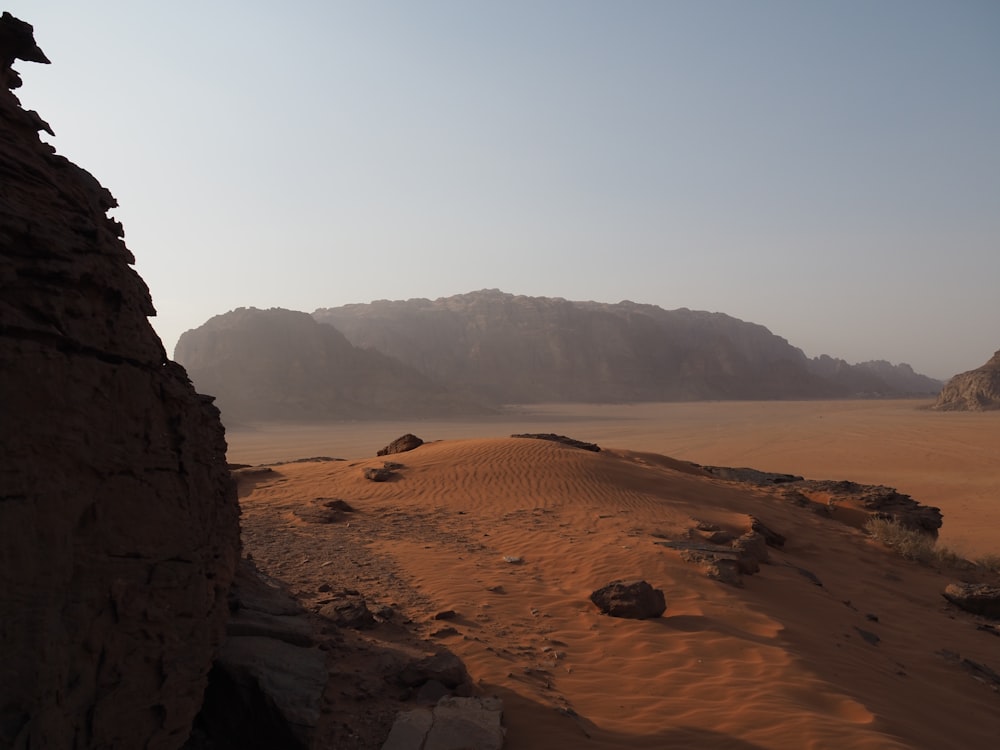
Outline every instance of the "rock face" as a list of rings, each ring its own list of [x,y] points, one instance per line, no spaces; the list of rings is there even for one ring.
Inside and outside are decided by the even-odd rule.
[[[106,214],[116,201],[91,175],[58,155],[37,136],[46,126],[34,112],[25,112],[11,90],[21,83],[9,66],[15,58],[45,62],[28,26],[5,13],[0,23],[0,294],[0,453],[0,638],[4,676],[0,680],[0,748],[180,747],[187,739],[227,617],[226,595],[239,554],[238,505],[225,460],[226,442],[217,410],[192,388],[183,369],[169,360],[146,318],[155,313],[146,286],[130,266],[135,261],[122,239],[122,227]]]
[[[969,612],[993,619],[1000,619],[1000,587],[983,584],[961,583],[948,584],[943,594],[946,599],[960,608]]]
[[[424,441],[420,438],[410,433],[407,433],[389,443],[388,445],[377,451],[377,456],[381,456],[392,455],[413,450],[423,445]]]
[[[615,304],[510,295],[493,289],[434,300],[383,301],[316,310],[313,318],[337,328],[356,346],[375,349],[395,358],[452,389],[493,403],[667,401],[710,399],[761,399],[899,395],[917,390],[926,396],[938,392],[941,383],[915,374],[909,366],[878,363],[851,365],[838,359],[809,360],[802,351],[763,327],[722,314],[684,309],[673,310],[625,301]]]
[[[1000,351],[997,351],[989,361],[979,368],[955,376],[944,386],[932,408],[944,411],[983,411],[1000,409]]]
[[[181,335],[174,356],[184,365],[199,390],[215,395],[227,425],[242,421],[292,420],[303,421],[489,413],[481,404],[449,393],[446,388],[411,367],[377,351],[358,348],[331,326],[320,325],[306,313],[280,309],[241,308],[213,318],[202,326]]]
[[[643,619],[660,617],[666,609],[665,597],[662,591],[655,589],[645,580],[623,581],[614,581],[592,593],[590,599],[603,613],[615,617],[633,619]]]

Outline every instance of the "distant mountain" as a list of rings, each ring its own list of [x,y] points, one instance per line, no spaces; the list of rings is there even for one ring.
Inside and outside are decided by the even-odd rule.
[[[979,368],[959,374],[950,379],[941,391],[932,408],[947,411],[980,411],[1000,409],[1000,351],[997,351],[989,361]]]
[[[904,363],[895,365],[883,360],[868,361],[852,365],[841,359],[832,358],[826,355],[821,355],[810,360],[808,365],[811,372],[840,385],[853,395],[860,397],[888,397],[905,395],[928,396],[939,392],[942,385],[941,381],[916,373],[910,365]]]
[[[334,327],[318,324],[308,313],[277,309],[242,308],[214,317],[200,327],[182,335],[175,349],[175,359],[184,365],[200,392],[215,395],[225,422],[268,420],[308,421],[330,419],[353,419],[487,413],[487,408],[455,395],[416,370],[382,353],[355,347]]]
[[[828,357],[809,360],[803,352],[761,326],[722,314],[681,309],[668,311],[656,306],[626,302],[612,304],[510,295],[494,289],[433,300],[382,301],[316,310],[314,319],[338,328],[354,345],[375,349],[404,362],[452,391],[498,404],[555,401],[594,402],[816,398],[937,393],[941,383],[914,373],[909,366],[877,362],[854,366]]]

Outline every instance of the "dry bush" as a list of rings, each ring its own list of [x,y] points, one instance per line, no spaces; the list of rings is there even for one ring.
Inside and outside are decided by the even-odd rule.
[[[865,522],[864,529],[871,537],[890,548],[903,558],[927,564],[935,563],[940,565],[959,566],[965,562],[961,556],[945,547],[937,548],[935,538],[921,531],[905,526],[894,519],[873,517]]]
[[[988,554],[981,556],[974,561],[977,566],[985,570],[995,574],[1000,574],[1000,554]]]

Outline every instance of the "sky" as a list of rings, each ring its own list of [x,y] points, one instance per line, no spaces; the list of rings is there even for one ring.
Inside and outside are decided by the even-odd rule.
[[[942,379],[983,364],[1000,346],[1000,6],[996,0],[493,0],[290,0],[281,3],[252,0],[7,0],[1,7],[29,23],[52,65],[17,62],[26,85],[16,92],[26,108],[37,110],[57,134],[42,137],[101,181],[121,203],[115,211],[159,314],[152,322],[170,353],[181,333],[235,307],[314,309],[382,299],[435,298],[492,287],[516,294],[709,310],[761,324],[814,357],[823,353],[855,362],[882,358]]]

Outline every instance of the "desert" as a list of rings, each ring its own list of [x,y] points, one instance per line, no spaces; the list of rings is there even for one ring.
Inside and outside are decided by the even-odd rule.
[[[932,413],[925,402],[904,401],[589,405],[549,405],[486,422],[365,423],[261,426],[230,431],[230,460],[256,466],[239,470],[244,549],[261,571],[284,583],[307,609],[318,613],[349,591],[386,616],[346,637],[359,656],[318,732],[336,746],[377,747],[394,711],[414,699],[390,677],[400,645],[429,655],[444,650],[460,659],[476,692],[501,697],[508,747],[930,748],[988,747],[997,730],[996,631],[988,621],[955,608],[941,594],[952,580],[995,581],[995,573],[942,560],[925,564],[903,559],[865,534],[847,510],[791,503],[781,489],[718,480],[693,464],[730,466],[894,486],[923,504],[941,507],[944,520],[938,545],[987,562],[996,549],[997,493],[1000,487],[996,414]],[[739,536],[753,516],[788,540],[737,586],[713,580],[662,541],[690,539],[700,524]],[[660,618],[631,620],[603,616],[587,598],[594,589],[621,578],[645,580],[665,593],[666,610]],[[522,432],[566,434],[602,446],[597,453],[541,440],[508,437]],[[408,431],[427,442],[406,453],[375,457],[391,436]],[[352,509],[320,524],[308,511],[336,499]],[[362,683],[367,706],[347,722],[341,712]],[[364,469],[394,465],[389,481],[371,482]],[[969,662],[990,670],[973,675]]]
[[[535,228],[516,243],[481,223],[465,237],[508,242],[502,253],[476,242],[445,258],[432,250],[471,206],[401,193],[420,215],[434,204],[450,229],[422,247],[389,201],[351,232],[359,242],[378,227],[402,231],[382,249],[338,245],[334,226],[357,219],[341,198],[303,202],[297,179],[278,202],[274,179],[258,179],[275,213],[239,203],[232,174],[268,174],[241,146],[236,172],[169,137],[128,124],[129,139],[90,133],[97,165],[124,162],[158,178],[122,201],[42,137],[54,129],[15,94],[25,83],[13,62],[50,63],[28,23],[5,11],[0,19],[0,253],[0,748],[126,750],[482,750],[560,748],[910,749],[991,748],[1000,734],[1000,354],[944,383],[881,351],[915,353],[939,375],[993,340],[993,289],[959,323],[938,294],[896,294],[883,276],[864,294],[856,269],[878,260],[866,244],[816,231],[805,253],[798,238],[784,249],[810,267],[783,279],[782,265],[742,246],[737,221],[719,254],[687,241],[676,257],[709,258],[710,274],[631,263],[618,229],[594,250]],[[313,121],[293,100],[301,70],[272,87],[260,75],[280,68],[287,46],[270,10],[212,41],[210,59],[194,66],[200,35],[236,20],[121,5],[118,25],[102,9],[37,11],[58,29],[80,83],[71,97],[118,123],[147,108],[165,123],[200,91],[194,111],[234,148],[262,119],[248,116],[237,133],[219,96],[250,80],[255,108],[268,88],[282,90],[281,137],[251,138],[254,155],[281,143],[281,157],[334,179],[347,172],[323,167],[322,151],[351,137],[288,138],[288,124]],[[373,25],[362,4],[293,19],[324,61],[361,22],[354,62],[415,43],[410,22],[385,42],[386,20],[405,21],[410,5],[389,3]],[[681,286],[719,300],[776,303],[788,324],[838,327],[833,337],[809,336],[811,356],[763,324],[681,304]],[[125,240],[123,216],[138,217],[136,237],[177,274],[156,301],[176,311],[174,360],[154,324],[154,296]],[[557,280],[568,287],[401,297],[446,267],[477,271],[449,285]],[[307,265],[282,201],[323,220],[309,241],[324,263]],[[532,200],[553,227],[614,216]],[[181,183],[130,150],[141,139],[180,169],[198,165]],[[123,59],[158,105],[148,108],[113,82]],[[607,277],[618,258],[629,285],[572,288],[584,270]],[[982,263],[961,282],[963,303],[991,276]],[[563,19],[536,18],[545,55]],[[547,274],[535,248],[548,237],[561,257]],[[178,325],[208,307],[226,311],[181,334]],[[770,163],[727,210],[767,192],[757,181]],[[404,64],[417,70],[424,50],[446,51],[421,40]],[[505,37],[493,23],[480,23],[479,45]],[[131,213],[135,193],[152,195],[154,211]],[[584,15],[578,18],[601,32],[620,18]],[[217,233],[193,219],[201,211],[223,217]],[[751,277],[730,264],[745,255],[764,274]],[[841,280],[808,278],[828,259]],[[477,179],[454,181],[468,197],[490,182]],[[792,220],[786,201],[770,199],[780,225]],[[646,250],[665,260],[662,225]],[[245,307],[233,291],[284,307]],[[658,25],[668,20],[652,2],[640,11]],[[340,303],[368,283],[372,301]],[[880,239],[897,274],[899,245]],[[254,234],[282,259],[264,263]],[[651,303],[620,299],[625,287],[650,296]],[[715,227],[728,211],[713,209],[700,226]],[[428,82],[466,64],[436,66]],[[509,31],[525,43],[519,10]],[[221,59],[231,74],[209,83]],[[118,35],[141,41],[122,54]],[[118,61],[91,68],[99,51]],[[598,140],[621,143],[617,125]],[[366,65],[333,67],[363,77]],[[913,262],[938,283],[948,276]],[[163,210],[184,195],[185,211]],[[325,85],[320,100],[342,101]]]

